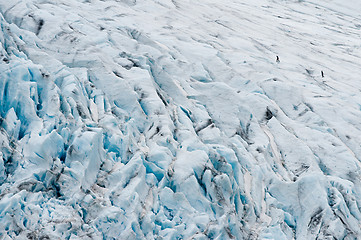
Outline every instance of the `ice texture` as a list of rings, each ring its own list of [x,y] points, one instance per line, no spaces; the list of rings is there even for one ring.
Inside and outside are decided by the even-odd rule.
[[[239,1],[119,0],[0,0],[0,239],[276,239],[361,239],[361,90],[360,1],[322,0],[287,1],[253,0]]]

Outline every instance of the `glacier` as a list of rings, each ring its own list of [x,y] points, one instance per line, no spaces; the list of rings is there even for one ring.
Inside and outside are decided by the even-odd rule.
[[[361,90],[360,85],[361,67],[361,5],[359,1],[323,0],[276,1],[268,0],[224,1],[154,0],[0,0],[0,239],[285,239],[361,239]]]

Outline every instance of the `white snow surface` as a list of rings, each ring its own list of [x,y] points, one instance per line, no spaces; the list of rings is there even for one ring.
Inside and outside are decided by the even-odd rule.
[[[285,239],[361,239],[361,10],[360,0],[217,0],[190,1],[183,0],[0,0],[0,144],[0,239]]]

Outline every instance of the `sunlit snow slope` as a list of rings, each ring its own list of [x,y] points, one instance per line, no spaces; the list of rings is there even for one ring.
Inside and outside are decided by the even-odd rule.
[[[340,0],[207,0],[201,1],[179,0],[0,0],[0,62],[0,239],[274,239],[279,240],[300,239],[361,239],[361,66],[361,3],[357,0],[344,1]]]

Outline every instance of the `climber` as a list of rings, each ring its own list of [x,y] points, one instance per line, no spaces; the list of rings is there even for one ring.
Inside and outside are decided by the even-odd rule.
[[[279,56],[276,56],[276,62],[279,63],[280,61]]]
[[[321,69],[321,75],[323,79],[324,77],[324,73]]]

